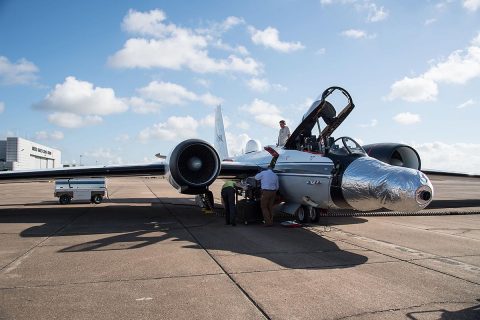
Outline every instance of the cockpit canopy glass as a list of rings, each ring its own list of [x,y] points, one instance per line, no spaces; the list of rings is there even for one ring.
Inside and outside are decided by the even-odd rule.
[[[331,147],[329,152],[333,154],[340,155],[356,154],[357,155],[366,155],[366,153],[362,146],[358,144],[355,140],[349,137],[341,137],[337,139],[336,139]]]

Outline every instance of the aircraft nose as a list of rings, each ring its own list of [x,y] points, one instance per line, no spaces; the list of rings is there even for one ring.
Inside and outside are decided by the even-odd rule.
[[[395,211],[408,212],[415,212],[425,208],[432,201],[434,192],[432,184],[426,175],[418,170],[402,167],[392,166],[370,157],[363,157],[352,162],[343,174],[342,183],[342,193],[347,203],[356,210],[366,211],[384,208]]]

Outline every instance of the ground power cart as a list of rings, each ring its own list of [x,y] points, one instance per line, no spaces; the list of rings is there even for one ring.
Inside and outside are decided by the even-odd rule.
[[[101,203],[106,192],[106,179],[104,178],[81,178],[59,179],[55,181],[55,191],[54,195],[59,198],[60,204],[69,204],[72,200],[88,201],[97,204]]]

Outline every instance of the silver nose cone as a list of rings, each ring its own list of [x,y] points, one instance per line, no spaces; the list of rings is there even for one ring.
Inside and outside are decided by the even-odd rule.
[[[427,176],[420,171],[408,168],[392,166],[370,157],[363,157],[352,162],[344,172],[342,180],[342,192],[345,199],[350,206],[357,210],[363,211],[367,211],[385,208],[389,210],[405,212],[415,212],[425,208],[432,201],[434,192],[433,187]]]

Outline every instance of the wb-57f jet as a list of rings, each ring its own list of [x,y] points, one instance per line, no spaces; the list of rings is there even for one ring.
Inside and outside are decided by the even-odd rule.
[[[207,194],[210,185],[218,178],[237,178],[251,176],[271,165],[279,178],[281,203],[280,210],[287,213],[294,214],[301,220],[317,219],[321,212],[330,209],[352,209],[362,211],[382,209],[406,212],[414,212],[423,209],[432,201],[434,192],[432,184],[426,175],[421,171],[421,161],[417,152],[411,147],[403,144],[393,143],[374,144],[362,146],[350,137],[333,138],[333,134],[355,107],[352,98],[345,89],[338,87],[330,87],[323,92],[304,115],[301,122],[291,135],[283,147],[269,146],[262,149],[254,140],[248,142],[245,148],[245,153],[239,156],[227,158],[223,122],[217,112],[216,123],[215,144],[220,147],[215,148],[206,141],[195,139],[184,140],[177,145],[163,163],[156,164],[69,168],[6,172],[0,172],[0,183],[16,180],[24,180],[52,178],[70,178],[77,177],[166,175],[171,185],[183,194],[202,195]],[[330,101],[334,92],[347,101],[341,110],[334,107]],[[216,149],[221,150],[221,158]]]

